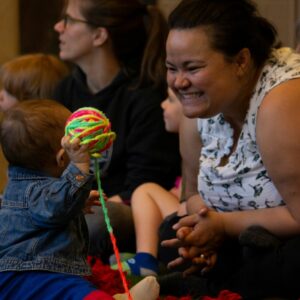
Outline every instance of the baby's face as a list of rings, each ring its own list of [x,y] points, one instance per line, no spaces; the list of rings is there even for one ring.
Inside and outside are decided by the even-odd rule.
[[[9,93],[4,89],[3,88],[0,92],[0,111],[4,112],[5,111],[17,104],[18,102],[17,98],[12,95]]]

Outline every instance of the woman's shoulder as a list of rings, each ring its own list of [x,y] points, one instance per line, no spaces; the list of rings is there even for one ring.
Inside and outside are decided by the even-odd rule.
[[[293,79],[300,78],[300,55],[296,53],[290,48],[281,48],[277,49],[273,49],[269,59],[266,62],[262,70],[254,92],[251,101],[251,105],[252,109],[257,110],[267,95],[275,88],[283,83]]]
[[[284,47],[285,48],[273,49],[273,50],[269,59],[266,63],[262,71],[260,80],[258,84],[265,84],[265,88],[268,90],[281,83],[288,80],[300,77],[300,55],[290,48]]]

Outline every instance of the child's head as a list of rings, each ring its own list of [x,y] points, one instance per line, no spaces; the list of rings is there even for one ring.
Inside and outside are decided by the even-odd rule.
[[[52,171],[58,168],[57,155],[61,148],[61,139],[64,135],[64,131],[66,120],[70,116],[71,112],[59,103],[51,100],[30,100],[19,103],[4,113],[0,129],[0,140],[4,155],[10,164],[35,170],[47,172]]]
[[[54,91],[58,83],[67,75],[69,71],[67,66],[55,56],[51,55],[37,53],[33,54],[23,55],[15,58],[7,62],[1,67],[0,76],[2,90],[0,93],[0,110],[5,111],[20,101],[31,99],[52,99]]]
[[[168,98],[167,98],[162,102],[161,107],[162,107],[164,111],[164,115],[165,127],[167,131],[172,132],[179,132],[179,129],[180,121],[183,115],[182,110],[182,106],[180,102],[174,93],[169,87],[168,89]]]

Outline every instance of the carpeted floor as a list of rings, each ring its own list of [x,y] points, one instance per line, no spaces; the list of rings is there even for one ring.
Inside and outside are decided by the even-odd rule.
[[[92,257],[88,257],[88,262],[90,263],[92,270],[92,276],[85,277],[101,290],[111,295],[124,292],[122,281],[118,270],[112,270],[109,265],[104,265],[98,258]],[[224,290],[226,291],[221,291],[217,298],[213,298],[208,296],[202,297],[201,300],[241,300],[240,295]],[[192,300],[191,296],[180,297],[180,298],[170,295],[161,295],[158,300]],[[140,277],[126,276],[129,288],[142,279]]]

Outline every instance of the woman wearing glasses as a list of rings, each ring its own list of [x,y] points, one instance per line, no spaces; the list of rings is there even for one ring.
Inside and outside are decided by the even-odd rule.
[[[63,18],[54,27],[59,34],[60,58],[75,64],[74,73],[62,82],[54,97],[72,111],[85,106],[91,106],[100,109],[108,116],[117,135],[112,152],[107,155],[107,160],[102,170],[102,186],[108,197],[107,205],[120,250],[135,252],[133,224],[129,205],[132,192],[136,187],[145,182],[155,182],[166,188],[171,188],[179,171],[180,162],[177,137],[165,131],[162,111],[160,105],[166,94],[165,73],[165,53],[166,23],[157,8],[143,5],[139,0],[110,0],[106,1],[88,0],[68,0],[66,4]],[[106,262],[112,250],[109,237],[106,232],[100,208],[95,207],[95,214],[87,217],[91,241],[90,250],[92,255],[98,255]]]

